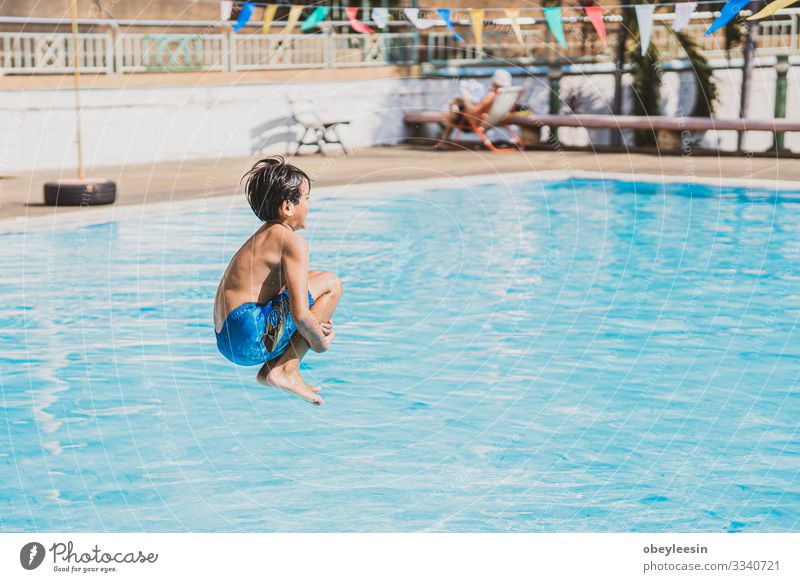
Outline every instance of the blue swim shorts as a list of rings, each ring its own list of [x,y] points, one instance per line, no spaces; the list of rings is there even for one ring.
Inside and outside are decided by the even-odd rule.
[[[217,347],[222,355],[235,364],[244,365],[258,365],[283,355],[297,327],[290,316],[288,289],[278,295],[266,304],[244,303],[229,313],[220,332],[216,334]],[[309,308],[314,305],[313,296],[308,292]]]

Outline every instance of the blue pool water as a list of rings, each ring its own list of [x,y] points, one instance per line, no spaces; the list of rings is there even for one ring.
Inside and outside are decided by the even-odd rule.
[[[259,224],[241,200],[145,208],[108,223],[0,235],[0,531],[634,531],[773,532],[798,530],[800,515],[800,332],[800,194],[589,180],[529,181],[389,192],[382,188],[313,194],[308,231],[312,268],[336,271],[344,281],[345,295],[336,316],[337,340],[330,353],[309,355],[304,374],[323,385],[326,406],[319,408],[255,383],[256,368],[235,367],[216,353],[211,312],[215,288],[230,256]]]

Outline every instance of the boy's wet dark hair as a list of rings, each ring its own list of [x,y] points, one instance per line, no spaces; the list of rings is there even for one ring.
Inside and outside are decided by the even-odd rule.
[[[259,160],[243,177],[246,181],[246,195],[251,208],[258,218],[264,221],[279,219],[279,210],[284,201],[288,201],[294,204],[298,204],[301,197],[301,186],[304,179],[309,182],[309,189],[311,181],[306,173],[293,165],[286,163],[283,157],[276,155]]]

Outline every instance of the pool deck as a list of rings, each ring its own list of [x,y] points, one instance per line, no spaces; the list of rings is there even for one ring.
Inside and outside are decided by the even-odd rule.
[[[611,177],[628,176],[650,181],[662,176],[688,180],[696,179],[745,186],[764,181],[800,189],[800,160],[788,158],[737,156],[702,156],[660,155],[644,153],[599,153],[583,151],[554,151],[538,150],[509,154],[494,154],[481,150],[460,150],[435,152],[423,147],[396,146],[368,148],[343,157],[333,152],[331,156],[307,155],[294,157],[291,161],[311,174],[315,187],[482,175],[505,174],[515,172],[561,172],[565,173],[594,172]],[[257,156],[250,158],[231,158],[207,160],[191,160],[97,168],[86,173],[91,176],[115,180],[119,186],[116,207],[166,201],[177,201],[232,195],[237,191],[240,178]],[[92,212],[99,208],[51,207],[43,205],[42,185],[49,180],[74,177],[74,171],[62,172],[56,170],[35,172],[0,178],[0,219],[10,219],[18,225],[26,219],[70,212]]]

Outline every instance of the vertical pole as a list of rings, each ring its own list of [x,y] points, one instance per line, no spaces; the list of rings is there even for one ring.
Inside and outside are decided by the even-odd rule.
[[[562,74],[560,67],[551,65],[548,71],[547,77],[548,77],[550,93],[549,96],[549,113],[552,115],[559,115],[561,106],[560,93],[560,81]],[[551,139],[554,143],[558,141],[558,127],[550,127]]]
[[[414,26],[413,29],[414,63],[418,65],[421,64],[422,59],[421,54],[422,47],[420,46],[421,36],[418,29]],[[431,42],[430,33],[426,34],[426,41],[428,44],[428,54],[427,59],[429,63],[432,59],[431,57],[432,49],[430,43]],[[418,0],[411,0],[411,8],[418,8]]]
[[[787,55],[781,55],[777,57],[777,62],[775,66],[776,72],[775,109],[774,117],[777,119],[785,118],[786,114],[787,86],[787,75],[790,69]],[[784,132],[776,132],[775,137],[775,148],[778,152],[784,149]]]
[[[743,51],[744,60],[742,74],[742,79],[740,101],[740,117],[744,119],[747,117],[750,99],[750,88],[752,76],[754,56],[758,35],[759,21],[747,21],[747,29]],[[757,12],[761,3],[759,0],[752,0],[749,5],[749,10],[753,13]],[[738,132],[738,137],[737,150],[742,151],[745,132]]]
[[[76,138],[78,161],[78,178],[81,180],[85,179],[85,175],[83,163],[83,159],[81,135],[81,106],[80,99],[79,46],[77,14],[77,0],[69,0],[72,23],[73,51],[73,64],[74,68],[73,81],[75,92],[75,106],[77,127]]]
[[[623,91],[623,76],[625,61],[626,45],[628,37],[628,29],[626,25],[626,16],[630,16],[629,10],[624,9],[621,13],[622,17],[618,31],[615,61],[614,82],[614,94],[612,108],[613,115],[622,115],[624,98]],[[615,130],[611,129],[611,146],[621,146],[623,143],[623,135],[622,130]]]

